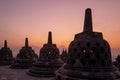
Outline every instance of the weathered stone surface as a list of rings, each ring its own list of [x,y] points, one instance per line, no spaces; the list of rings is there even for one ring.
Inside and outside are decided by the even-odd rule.
[[[30,47],[28,42],[28,38],[27,37],[25,41],[25,46],[21,48],[23,49],[20,49],[19,53],[18,53],[14,62],[11,66],[10,68],[15,68],[20,69],[18,68],[23,69],[30,68],[35,61],[37,61],[38,57],[37,54],[35,54],[34,50]]]
[[[52,44],[52,34],[53,33],[49,32],[48,41],[48,43],[43,45],[43,46],[40,51],[39,58],[39,60],[35,63],[34,63],[32,67],[29,71],[28,74],[33,76],[44,77],[53,77],[54,76],[54,72],[63,64],[59,61],[59,54],[60,56],[58,48],[57,49],[56,44]]]
[[[4,43],[4,47],[1,48],[0,53],[0,65],[10,65],[12,63],[13,59],[12,50],[11,49],[7,47],[7,40],[5,40]]]
[[[76,34],[74,40],[70,43],[68,51],[69,55],[69,57],[66,64],[61,67],[61,68],[56,71],[56,80],[114,80],[120,77],[120,73],[119,73],[118,69],[114,68],[116,67],[112,65],[111,54],[111,52],[109,44],[106,40],[103,39],[102,33],[98,32],[93,32],[92,27],[92,16],[91,9],[87,8],[89,9],[86,9],[85,16],[84,29],[82,33]]]

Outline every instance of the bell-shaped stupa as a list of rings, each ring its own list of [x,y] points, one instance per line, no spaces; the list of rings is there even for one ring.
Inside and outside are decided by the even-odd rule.
[[[62,54],[60,56],[61,60],[65,63],[66,63],[68,56],[68,55],[67,51],[63,49]]]
[[[64,65],[56,71],[56,80],[115,80],[115,79],[120,77],[119,72],[112,64],[111,56],[111,52],[109,44],[106,40],[104,40],[101,32],[93,32],[92,19],[92,15],[91,10],[89,7],[87,10],[86,8],[85,16],[84,27],[83,32],[76,34],[74,40],[70,43],[68,53],[69,53],[69,57],[66,64]]]
[[[34,63],[32,67],[29,71],[28,74],[33,76],[42,77],[51,77],[55,76],[54,72],[60,67],[61,67],[62,63],[60,62],[59,57],[60,53],[59,55],[59,50],[56,46],[56,44],[53,44],[52,41],[52,32],[49,32],[48,37],[48,43],[43,45],[43,46],[40,51],[39,55],[39,59],[38,62]]]
[[[38,57],[36,53],[35,55],[34,49],[33,51],[32,47],[29,46],[28,38],[26,38],[25,41],[25,46],[21,48],[23,49],[20,49],[19,53],[18,53],[14,62],[11,66],[10,68],[23,69],[30,68],[35,61],[37,61]]]
[[[4,47],[1,48],[0,53],[0,65],[10,65],[12,63],[13,59],[12,51],[9,47],[8,49],[7,42],[7,40],[5,40],[4,43]]]

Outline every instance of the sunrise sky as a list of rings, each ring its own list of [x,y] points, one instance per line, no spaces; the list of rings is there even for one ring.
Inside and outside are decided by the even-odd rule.
[[[53,37],[53,43],[56,43],[58,48],[61,50],[68,47],[69,43],[74,39],[74,35],[77,33],[82,32],[83,28],[84,18],[85,9],[87,8],[91,8],[92,10],[93,25],[94,31],[102,32],[105,39],[109,42],[112,49],[112,54],[115,55],[120,54],[120,5],[120,0],[0,0],[0,48],[4,46],[3,45],[4,40],[8,40],[8,45],[13,51],[14,55],[16,55],[21,47],[24,46],[24,41],[27,36],[29,39],[30,46],[32,46],[36,53],[38,53],[43,44],[47,42],[48,32],[48,31],[52,31]]]

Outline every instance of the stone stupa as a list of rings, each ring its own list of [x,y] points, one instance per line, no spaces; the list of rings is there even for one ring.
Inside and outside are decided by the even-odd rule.
[[[119,54],[113,63],[120,71],[120,56]]]
[[[92,19],[92,15],[91,10],[89,7],[87,10],[86,8],[85,16],[84,27],[83,32],[76,34],[74,40],[70,43],[68,53],[69,53],[69,57],[66,64],[64,65],[56,71],[56,80],[115,80],[120,77],[120,73],[116,67],[112,65],[111,54],[111,52],[109,44],[106,40],[104,40],[101,32],[93,32]]]
[[[32,68],[31,68],[27,74],[34,76],[41,77],[51,77],[55,76],[54,72],[60,67],[62,66],[62,64],[59,60],[59,55],[60,57],[59,50],[56,46],[56,44],[53,44],[52,41],[52,32],[49,32],[48,39],[48,43],[43,45],[43,46],[40,51],[39,56],[39,61],[33,64]]]
[[[68,55],[67,51],[63,49],[62,54],[60,56],[61,60],[65,63],[66,63],[68,56]]]
[[[7,40],[5,40],[4,43],[4,47],[1,48],[0,53],[0,65],[10,65],[12,63],[13,59],[12,50],[11,49],[7,47]]]
[[[28,38],[26,38],[25,41],[25,46],[20,49],[19,53],[18,53],[14,62],[10,67],[10,68],[21,69],[25,69],[30,68],[35,61],[37,61],[38,57],[36,53],[35,55],[34,49],[33,51],[32,47],[29,46]]]

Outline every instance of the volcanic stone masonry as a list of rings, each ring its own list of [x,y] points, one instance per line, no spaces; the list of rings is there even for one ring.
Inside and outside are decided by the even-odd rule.
[[[55,76],[54,72],[60,67],[61,67],[63,63],[59,60],[59,55],[60,57],[59,50],[56,46],[56,44],[53,44],[52,41],[52,32],[49,32],[48,37],[48,43],[43,45],[43,46],[40,51],[39,55],[39,59],[38,62],[34,63],[32,67],[27,74],[34,76],[41,77],[51,77]]]
[[[85,14],[84,27],[83,32],[76,34],[74,40],[70,43],[68,53],[69,53],[69,57],[66,64],[64,65],[56,71],[56,80],[117,80],[115,79],[120,78],[120,73],[112,64],[111,56],[111,52],[109,44],[106,40],[104,40],[101,32],[93,32],[92,20],[92,16],[91,9],[89,8],[87,8],[85,12]]]
[[[7,40],[5,40],[4,43],[4,47],[1,48],[0,53],[0,65],[10,65],[12,63],[13,59],[12,50],[11,49],[7,47]]]
[[[22,48],[17,55],[17,56],[14,62],[10,67],[10,68],[21,69],[26,69],[31,67],[34,62],[38,60],[38,57],[36,53],[35,55],[34,49],[33,51],[32,47],[29,46],[28,38],[26,38],[25,41],[25,46],[23,47]]]

